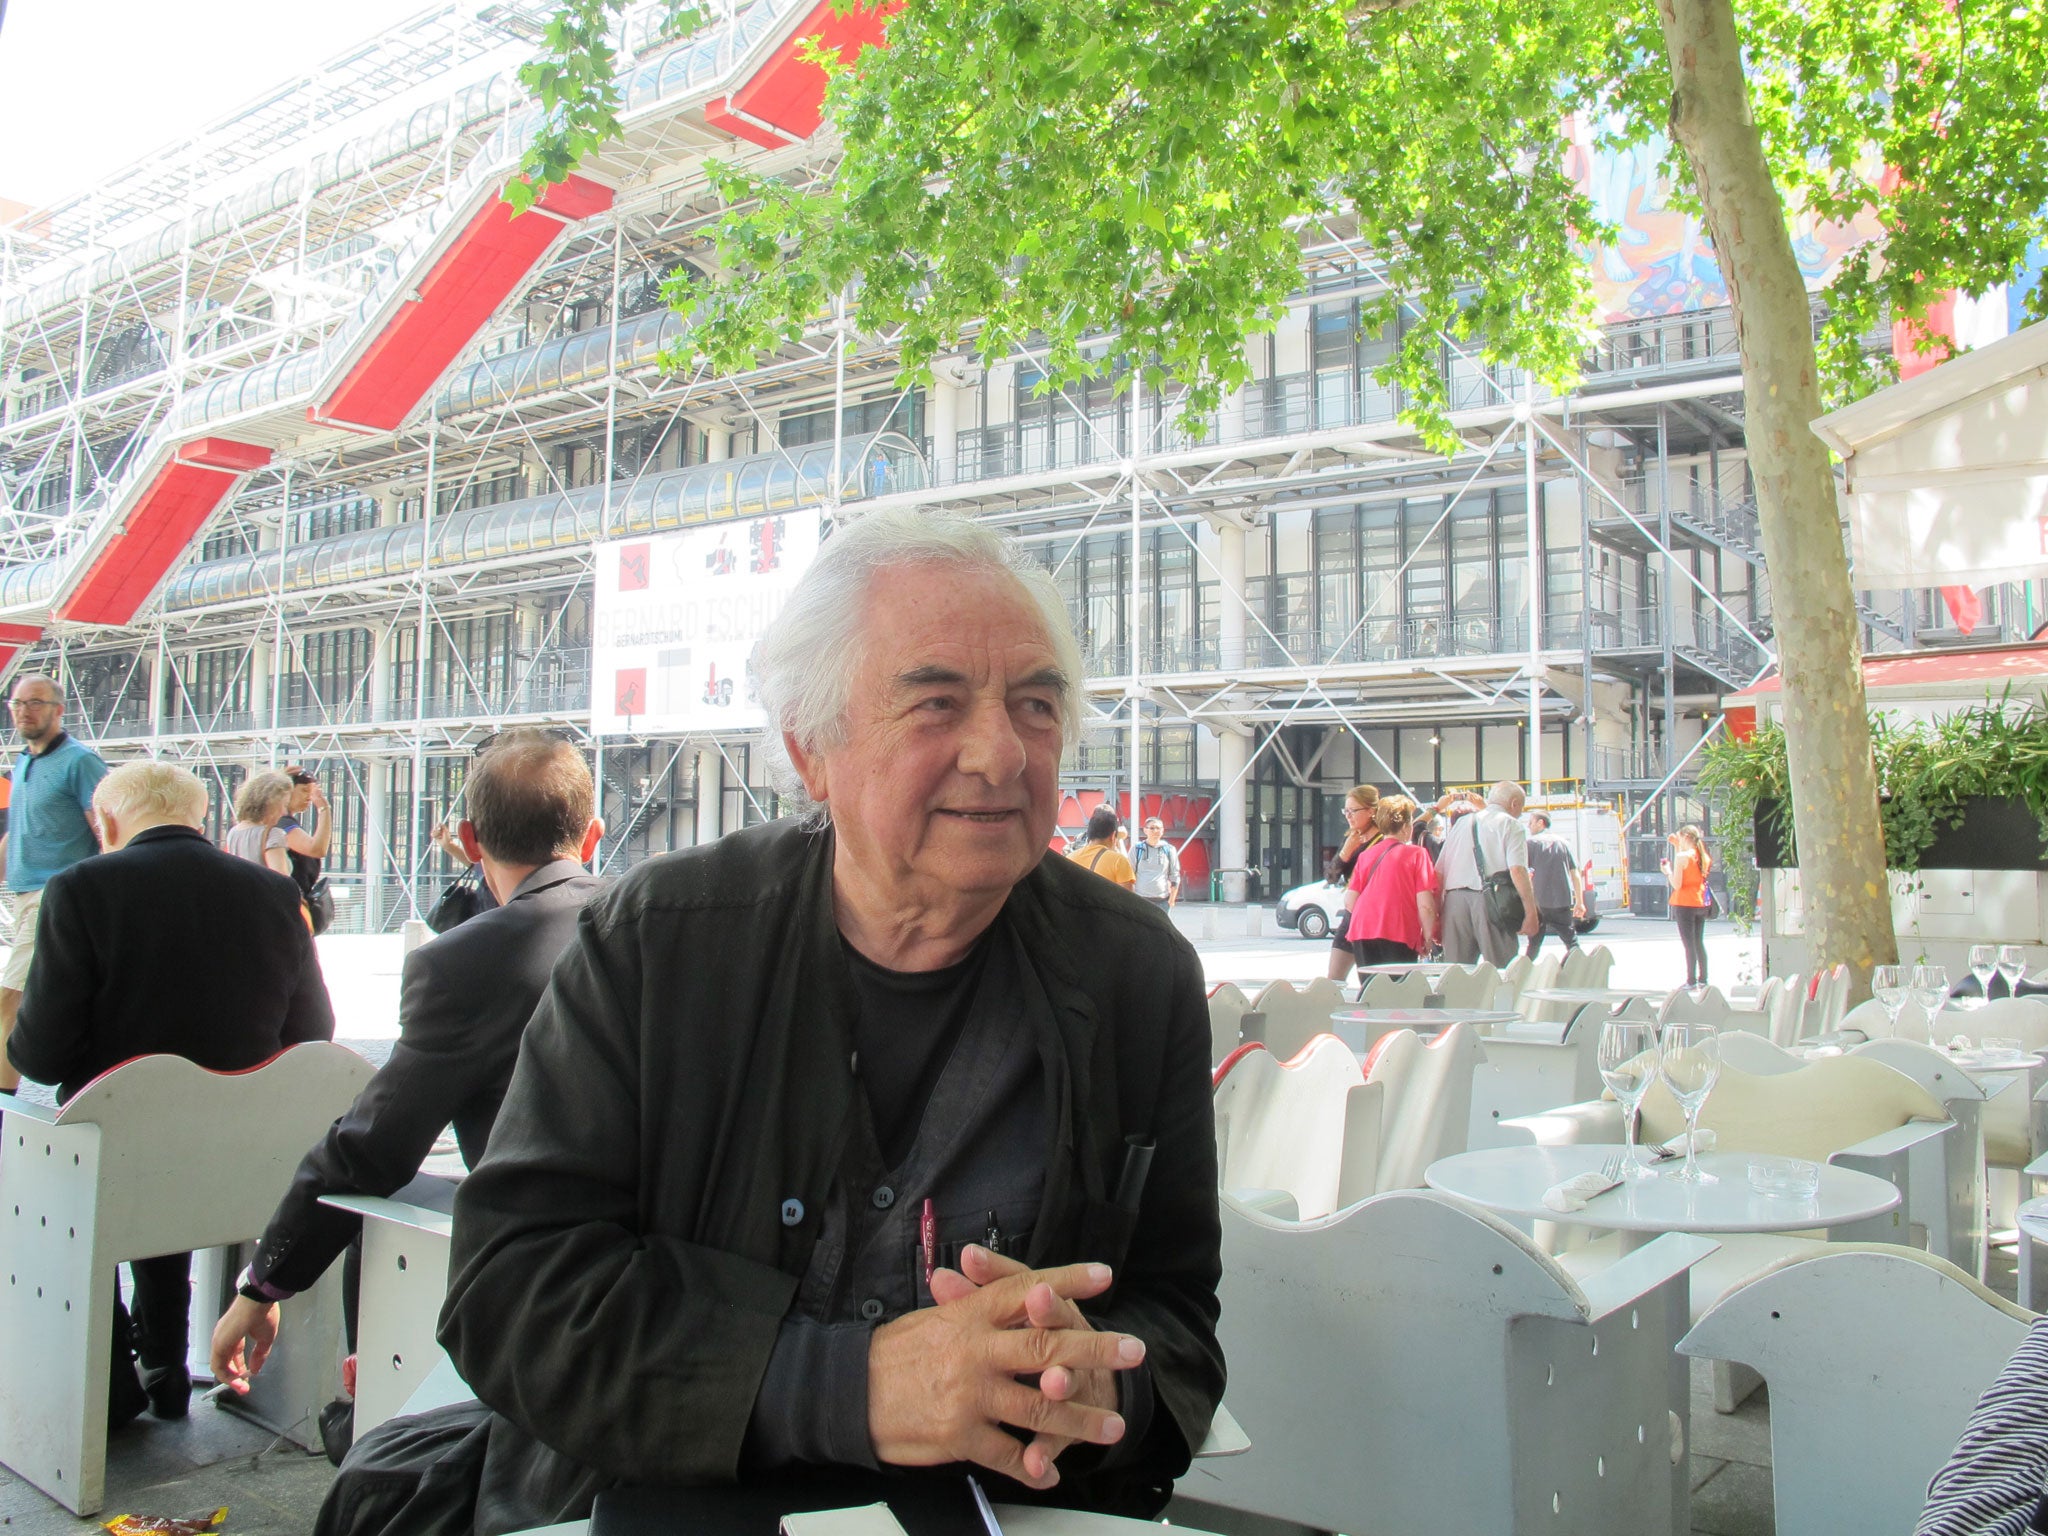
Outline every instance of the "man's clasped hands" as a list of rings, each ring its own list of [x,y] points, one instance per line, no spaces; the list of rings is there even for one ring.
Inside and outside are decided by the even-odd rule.
[[[1057,1459],[1071,1444],[1113,1445],[1123,1437],[1116,1373],[1142,1364],[1145,1344],[1132,1336],[1094,1331],[1076,1303],[1107,1292],[1113,1276],[1106,1264],[1078,1264],[1037,1271],[979,1246],[967,1247],[959,1270],[935,1269],[930,1288],[936,1305],[914,1311],[876,1329],[869,1348],[869,1434],[880,1462],[911,1467],[970,1461],[1041,1490],[1058,1484]],[[1006,1431],[1005,1425],[1031,1433],[1027,1444]]]

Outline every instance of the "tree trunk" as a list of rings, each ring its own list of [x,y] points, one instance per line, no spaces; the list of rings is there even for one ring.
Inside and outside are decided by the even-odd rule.
[[[1808,424],[1822,412],[1809,300],[1793,251],[1782,204],[1749,103],[1732,0],[1657,0],[1674,86],[1670,117],[1674,139],[1688,155],[1718,261],[1730,292],[1743,369],[1748,457],[1756,488],[1780,662],[1792,798],[1808,937],[1816,967],[1848,961],[1855,995],[1866,995],[1870,968],[1896,958],[1853,596],[1828,452]]]

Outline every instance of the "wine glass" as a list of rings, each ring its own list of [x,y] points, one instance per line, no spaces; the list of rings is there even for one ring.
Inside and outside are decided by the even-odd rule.
[[[1945,967],[1936,965],[1918,965],[1913,968],[1910,989],[1912,998],[1925,1012],[1930,1042],[1937,1044],[1943,1043],[1935,1038],[1937,1018],[1948,999],[1948,979]]]
[[[1900,1015],[1907,1000],[1906,977],[1902,968],[1896,965],[1880,965],[1873,968],[1871,985],[1873,997],[1883,1009],[1888,1019],[1890,1036],[1896,1037]]]
[[[2017,988],[2026,975],[2026,956],[2024,947],[2019,945],[2004,945],[1998,949],[1997,972],[2006,980],[2009,996],[2019,996]]]
[[[1697,1163],[1696,1120],[1718,1077],[1721,1063],[1720,1040],[1716,1027],[1707,1024],[1674,1022],[1664,1026],[1658,1073],[1686,1116],[1686,1166],[1668,1177],[1698,1185],[1717,1183],[1717,1176],[1700,1171]]]
[[[1641,1100],[1656,1075],[1660,1051],[1656,1025],[1645,1021],[1610,1019],[1603,1027],[1598,1044],[1598,1064],[1603,1080],[1624,1110],[1625,1158],[1621,1176],[1625,1179],[1648,1179],[1658,1177],[1655,1171],[1639,1162],[1636,1147],[1636,1123]]]
[[[1978,1002],[1974,1006],[1981,1007],[1991,999],[1988,989],[1991,977],[1997,973],[1997,947],[1987,944],[1979,944],[1971,947],[1969,954],[1969,970],[1978,983],[1980,990]]]

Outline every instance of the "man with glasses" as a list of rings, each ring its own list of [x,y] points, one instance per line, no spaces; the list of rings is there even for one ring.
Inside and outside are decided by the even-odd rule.
[[[1181,878],[1177,849],[1163,840],[1163,821],[1157,816],[1146,819],[1143,829],[1143,839],[1132,852],[1131,860],[1136,879],[1136,893],[1162,910],[1170,909],[1177,901]]]
[[[0,1091],[18,1087],[19,1075],[5,1059],[5,1045],[17,1017],[34,950],[37,917],[45,884],[56,874],[99,851],[98,832],[92,809],[92,795],[109,768],[97,754],[70,737],[63,727],[63,696],[57,684],[45,675],[27,674],[15,681],[9,702],[14,725],[25,746],[13,763],[8,829],[0,839],[5,851],[6,884],[14,907],[12,946],[0,978]]]

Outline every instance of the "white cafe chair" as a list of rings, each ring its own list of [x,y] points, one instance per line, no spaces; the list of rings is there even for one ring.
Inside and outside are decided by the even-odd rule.
[[[1851,1055],[1880,1062],[1913,1079],[1945,1108],[1958,1130],[1944,1139],[1945,1155],[1941,1160],[1922,1159],[1914,1164],[1910,1176],[1919,1181],[1909,1193],[1910,1208],[1924,1222],[1927,1249],[1983,1281],[1986,1275],[1986,1173],[1984,1123],[1991,1099],[1984,1086],[1933,1047],[1905,1039],[1870,1040],[1852,1049]],[[2005,1097],[2024,1098],[2016,1083],[2004,1090]]]
[[[1448,1008],[1481,1010],[1492,1009],[1500,984],[1500,974],[1491,963],[1483,960],[1472,967],[1453,967],[1446,970],[1438,981],[1437,991],[1443,1006]]]
[[[1371,1008],[1424,1007],[1432,995],[1428,979],[1419,972],[1409,972],[1398,976],[1384,973],[1370,975],[1361,991],[1359,1005]]]
[[[1323,1036],[1297,1059],[1283,1064],[1264,1046],[1245,1046],[1224,1066],[1214,1092],[1221,1186],[1251,1196],[1267,1191],[1284,1193],[1296,1215],[1318,1216],[1371,1194],[1375,1181],[1385,1087],[1367,1084],[1354,1053],[1334,1036]]]
[[[1201,1511],[1214,1505],[1317,1530],[1407,1536],[1484,1532],[1492,1536],[1681,1536],[1690,1529],[1687,1456],[1690,1396],[1670,1353],[1687,1328],[1686,1268],[1712,1245],[1703,1239],[1667,1234],[1599,1275],[1576,1280],[1498,1218],[1428,1190],[1385,1193],[1314,1222],[1285,1222],[1224,1197],[1220,1342],[1230,1365],[1229,1405],[1253,1443],[1245,1455],[1196,1465],[1179,1483],[1188,1525],[1226,1531],[1241,1525]]]
[[[2033,1317],[1942,1259],[1891,1245],[1838,1244],[1775,1264],[1720,1297],[1677,1345],[1682,1356],[1737,1363],[1759,1373],[1769,1386],[1774,1519],[1778,1536],[1835,1536],[1844,1532],[1907,1532],[1914,1528],[1932,1477],[1952,1452],[1979,1398],[2018,1347]]]

